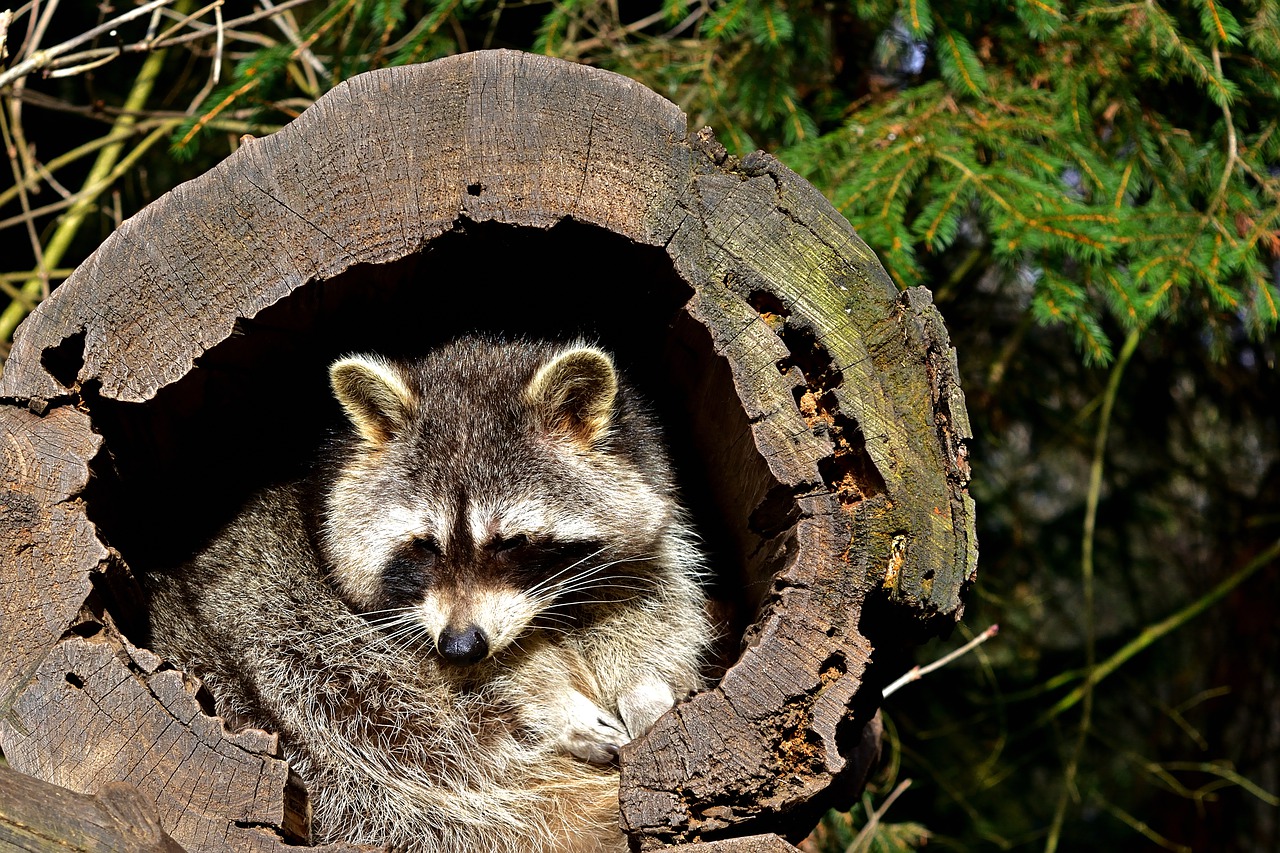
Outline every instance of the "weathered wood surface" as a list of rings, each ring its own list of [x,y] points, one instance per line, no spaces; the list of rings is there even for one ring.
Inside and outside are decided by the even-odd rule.
[[[183,849],[162,829],[154,802],[129,785],[119,782],[106,782],[95,796],[86,796],[0,766],[0,849],[36,853],[96,853],[101,850],[116,853],[183,853]]]
[[[317,319],[341,310],[311,283],[353,281],[370,298],[406,273],[404,264],[488,223],[534,229],[581,222],[628,241],[619,252],[657,252],[691,294],[665,345],[725,529],[739,557],[737,584],[763,591],[740,657],[717,686],[663,718],[648,737],[623,752],[622,822],[642,848],[761,832],[803,833],[813,804],[834,786],[859,786],[876,745],[859,740],[879,701],[866,669],[875,648],[858,628],[869,597],[895,601],[903,635],[919,636],[919,622],[955,617],[977,561],[965,442],[969,432],[952,349],[926,291],[897,294],[875,257],[817,191],[768,155],[729,158],[707,130],[690,135],[680,109],[634,82],[606,72],[504,50],[362,75],[342,84],[281,132],[249,142],[210,173],[171,192],[122,225],[21,328],[0,385],[5,467],[0,520],[0,744],[18,769],[87,794],[109,779],[131,781],[156,803],[162,823],[180,843],[200,850],[271,850],[289,833],[301,834],[300,804],[286,809],[287,775],[268,738],[226,735],[176,674],[123,639],[109,616],[86,604],[94,578],[108,591],[128,575],[129,547],[95,531],[84,504],[91,462],[127,473],[138,454],[163,447],[164,435],[130,440],[124,417],[199,401],[209,372],[192,368],[230,350],[246,321],[294,304]],[[482,325],[489,313],[528,297],[518,286],[427,277],[413,287],[449,301],[429,322],[459,332]],[[567,275],[540,284],[539,302],[583,301]],[[707,850],[766,850],[784,843],[757,839],[724,842]],[[607,284],[635,259],[589,273]],[[95,430],[107,436],[107,466]]]

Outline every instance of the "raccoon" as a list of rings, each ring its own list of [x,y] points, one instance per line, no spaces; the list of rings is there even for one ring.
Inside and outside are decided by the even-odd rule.
[[[711,637],[699,577],[705,563],[676,493],[672,472],[653,419],[618,375],[611,356],[592,345],[466,337],[408,363],[363,354],[340,359],[329,368],[332,387],[350,422],[309,477],[262,491],[189,563],[147,576],[153,649],[203,680],[228,726],[250,725],[279,732],[284,755],[309,787],[313,840],[376,844],[413,852],[612,853],[628,849],[618,825],[618,751],[681,698],[703,686],[699,670]]]

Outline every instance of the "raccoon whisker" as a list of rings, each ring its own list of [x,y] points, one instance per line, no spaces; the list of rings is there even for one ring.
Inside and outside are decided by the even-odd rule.
[[[417,605],[412,604],[410,605],[400,606],[391,608],[376,610],[363,610],[358,613],[361,617],[366,617],[375,616],[383,614],[401,614],[416,609]],[[372,622],[377,620],[368,620]]]
[[[626,575],[613,575],[586,579],[574,584],[559,588],[555,592],[554,600],[558,600],[566,595],[592,589],[625,589],[637,591],[646,591],[652,587],[634,583],[638,579],[634,576]],[[624,583],[628,581],[632,583]]]
[[[363,625],[329,633],[321,637],[324,642],[322,647],[326,650],[332,650],[340,646],[349,645],[384,632],[386,626],[378,625]]]
[[[390,652],[395,655],[402,655],[409,652],[411,648],[416,649],[422,647],[431,640],[430,633],[423,631],[408,631],[400,634],[393,640],[387,644]]]
[[[411,612],[405,612],[396,617],[382,620],[379,624],[370,625],[366,629],[347,636],[338,636],[332,639],[334,644],[365,639],[374,647],[382,647],[393,650],[396,648],[396,641],[407,634],[413,634],[426,630],[416,619]]]
[[[574,569],[591,559],[603,553],[606,549],[604,546],[595,551],[566,566],[547,578],[545,578],[525,592],[527,595],[536,596],[542,589],[555,582],[557,578]]]
[[[525,593],[536,601],[552,600],[564,594],[565,591],[575,589],[584,582],[595,583],[603,581],[629,577],[632,576],[616,575],[602,577],[600,573],[612,567],[623,563],[643,561],[650,559],[650,557],[641,556],[611,560],[588,568],[560,581],[550,585],[549,589],[546,581],[537,585],[531,590]]]
[[[631,557],[623,557],[607,560],[601,563],[594,565],[564,581],[560,581],[560,584],[566,583],[578,578],[587,577],[621,564],[639,562],[645,562],[653,559],[653,557],[648,555],[640,555]]]
[[[384,632],[384,637],[387,645],[397,651],[403,651],[412,641],[425,634],[429,636],[430,632],[419,622],[415,619],[406,619],[395,622],[393,630]]]
[[[562,634],[563,635],[571,635],[571,629],[548,625],[536,625],[537,629],[539,630]]]
[[[329,649],[343,642],[352,642],[393,628],[399,624],[404,624],[413,621],[413,607],[406,607],[380,612],[394,614],[370,620],[362,620],[342,630],[332,632],[326,637],[330,642]]]
[[[348,635],[354,637],[363,635],[371,630],[376,630],[400,620],[411,614],[415,607],[410,606],[351,615],[358,617],[341,629],[331,632],[329,636],[341,636]],[[367,618],[371,616],[376,616],[376,618]]]
[[[614,599],[598,599],[581,601],[563,602],[553,605],[550,607],[566,606],[571,605],[575,606],[597,604],[623,604],[635,600],[636,596],[627,596],[629,597]]]
[[[535,619],[545,615],[549,618],[554,618],[562,622],[571,623],[573,620],[569,617],[559,614],[540,612],[535,617]]]
[[[366,638],[365,648],[371,651],[380,653],[386,651],[390,651],[394,649],[394,640],[400,636],[402,632],[390,633],[382,631],[368,635]],[[400,631],[408,630],[408,628],[405,628]]]
[[[555,594],[561,594],[565,591],[593,586],[601,586],[613,581],[635,581],[642,580],[639,576],[628,574],[615,574],[611,575],[599,575],[579,578],[571,583],[560,585],[555,588]]]
[[[636,599],[639,595],[649,591],[641,588],[628,588],[613,587],[609,589],[625,589],[629,592],[636,593],[631,595],[592,599],[583,599],[575,598],[558,600],[545,606],[541,612],[550,612],[565,608],[598,603],[625,603]]]

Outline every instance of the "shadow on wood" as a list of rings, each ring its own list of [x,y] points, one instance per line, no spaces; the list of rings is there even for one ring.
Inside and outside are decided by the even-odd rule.
[[[825,806],[858,791],[877,748],[879,685],[894,675],[868,669],[876,643],[908,644],[954,621],[977,562],[967,458],[968,421],[947,334],[926,290],[897,293],[872,253],[819,193],[767,154],[731,158],[706,129],[690,135],[680,109],[627,78],[542,57],[494,50],[362,75],[339,86],[287,128],[244,146],[207,175],[178,187],[125,223],[21,328],[0,386],[5,436],[0,548],[6,594],[0,626],[0,743],[14,768],[76,791],[93,792],[107,779],[130,782],[155,804],[165,829],[191,850],[273,850],[306,836],[305,796],[277,756],[274,735],[224,732],[193,683],[145,650],[146,621],[132,572],[179,562],[232,513],[251,490],[297,471],[337,416],[324,385],[328,359],[355,350],[413,353],[466,331],[586,335],[607,344],[661,412],[686,492],[714,559],[716,593],[738,612],[728,667],[717,687],[679,706],[622,756],[621,822],[639,849],[724,838],[707,851],[784,849],[769,833],[802,837]]]

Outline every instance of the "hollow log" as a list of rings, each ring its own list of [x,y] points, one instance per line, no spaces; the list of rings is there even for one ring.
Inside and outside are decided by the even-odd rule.
[[[685,842],[716,853],[787,850],[829,804],[857,793],[877,752],[879,688],[893,675],[872,665],[875,650],[914,642],[956,620],[977,560],[966,446],[970,433],[953,350],[927,290],[896,291],[872,252],[816,190],[766,153],[731,157],[706,128],[690,134],[679,108],[641,85],[611,73],[514,51],[487,51],[361,75],[338,86],[280,132],[252,140],[207,174],[176,188],[127,221],[21,326],[0,384],[4,490],[0,512],[0,746],[14,769],[86,795],[110,781],[134,785],[173,840],[192,851],[279,851],[307,838],[306,795],[269,732],[226,732],[195,681],[146,650],[147,620],[135,573],[178,564],[258,487],[299,470],[334,418],[323,365],[338,354],[361,350],[412,354],[467,331],[594,337],[611,349],[663,418],[687,499],[710,552],[730,643],[717,686],[679,705],[621,756],[620,821],[638,850]]]

